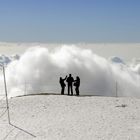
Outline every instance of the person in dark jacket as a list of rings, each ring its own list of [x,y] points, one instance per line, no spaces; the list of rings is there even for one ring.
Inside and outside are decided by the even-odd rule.
[[[65,81],[67,78],[67,76],[63,79],[61,76],[59,82],[61,86],[61,95],[64,95],[65,87],[66,86]]]
[[[73,95],[73,84],[74,80],[72,76],[71,75],[70,73],[69,76],[66,81],[68,86],[68,95],[70,95],[70,91],[71,91],[71,95]]]
[[[77,76],[75,81],[74,82],[75,89],[76,95],[77,96],[79,96],[79,90],[80,82],[80,78]]]

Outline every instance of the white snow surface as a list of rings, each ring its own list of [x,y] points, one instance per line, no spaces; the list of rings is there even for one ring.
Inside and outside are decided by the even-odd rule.
[[[11,123],[23,129],[36,136],[36,138],[24,132],[19,130],[12,126],[8,124],[7,114],[1,116],[4,110],[6,105],[4,100],[0,102],[0,140],[140,140],[140,99],[124,97],[114,98],[116,97],[107,97],[87,96],[75,97],[77,96],[54,95],[35,95],[33,96],[27,96],[17,97],[11,98],[9,102],[10,106]]]

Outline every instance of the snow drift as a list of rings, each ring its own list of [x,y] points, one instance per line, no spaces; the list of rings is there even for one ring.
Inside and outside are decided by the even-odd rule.
[[[60,92],[59,79],[60,76],[64,77],[70,73],[72,74],[74,78],[78,75],[81,79],[81,85],[80,90],[81,94],[90,94],[108,96],[116,96],[116,82],[117,84],[117,91],[119,96],[133,96],[140,97],[140,77],[139,72],[140,74],[140,68],[139,64],[133,67],[128,65],[120,58],[116,57],[112,57],[108,60],[104,58],[93,53],[92,50],[88,49],[81,48],[74,45],[62,45],[64,46],[53,48],[33,47],[28,49],[26,52],[19,57],[15,57],[12,61],[7,58],[5,59],[7,63],[6,72],[6,76],[9,96],[14,96],[22,94],[34,93],[43,92]],[[1,76],[1,82],[3,77]]]

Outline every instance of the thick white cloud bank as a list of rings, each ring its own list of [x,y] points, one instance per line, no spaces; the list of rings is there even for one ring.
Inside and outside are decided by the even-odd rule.
[[[112,96],[116,96],[116,91],[119,96],[127,96],[140,97],[140,64],[128,66],[123,60],[117,57],[112,57],[108,59],[108,60],[102,57],[95,54],[89,49],[80,48],[73,45],[69,46],[64,44],[63,46],[50,49],[41,47],[34,47],[30,48],[23,54],[19,57],[14,57],[15,59],[8,61],[8,57],[6,60],[10,63],[7,64],[6,71],[6,76],[8,91],[9,96],[14,96],[26,94],[39,93],[45,92],[50,93],[60,93],[59,77],[61,76],[64,77],[70,73],[74,76],[73,77],[79,76],[81,80],[80,93],[84,95],[95,95]],[[67,87],[64,92],[67,93]],[[1,76],[1,82],[3,77]]]

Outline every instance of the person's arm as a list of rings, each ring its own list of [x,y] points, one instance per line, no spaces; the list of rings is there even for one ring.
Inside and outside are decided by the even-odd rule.
[[[66,80],[67,83],[69,78],[69,76]]]
[[[66,80],[67,78],[67,74],[66,77],[63,79]]]

